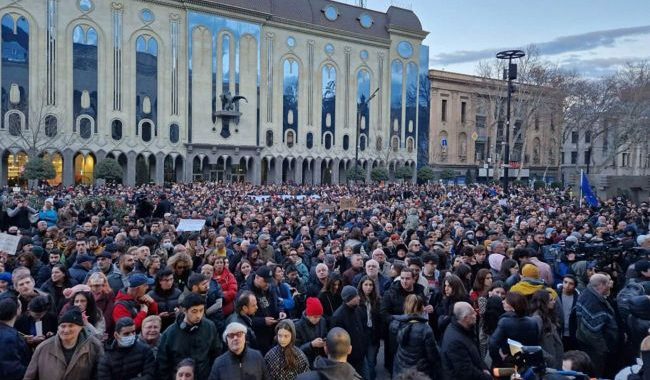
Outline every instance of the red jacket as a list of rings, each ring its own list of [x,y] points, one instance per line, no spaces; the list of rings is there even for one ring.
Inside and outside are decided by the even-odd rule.
[[[234,309],[234,302],[238,289],[238,285],[236,279],[233,274],[229,270],[225,266],[221,275],[214,274],[213,278],[218,282],[222,289],[223,295],[223,313],[225,317],[233,313]]]
[[[128,294],[120,290],[115,298],[113,313],[113,321],[116,322],[123,317],[129,317],[134,320],[136,329],[139,333],[141,329],[142,321],[149,315],[158,315],[158,307],[155,301],[148,305],[148,314],[140,310],[142,303],[136,300]]]

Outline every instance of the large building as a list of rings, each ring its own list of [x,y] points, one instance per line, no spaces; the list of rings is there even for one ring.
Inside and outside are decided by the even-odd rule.
[[[468,174],[481,181],[498,178],[504,172],[499,168],[503,162],[503,146],[505,138],[507,83],[503,81],[438,70],[430,70],[431,92],[430,143],[428,147],[428,162],[437,171],[450,170],[461,180]],[[540,179],[550,182],[558,179],[561,117],[561,102],[549,89],[521,85],[513,96],[512,101],[510,141],[510,162],[513,169],[509,170],[509,177],[524,180]]]
[[[372,167],[416,167],[419,136],[428,136],[428,48],[421,43],[427,34],[414,12],[392,6],[384,13],[326,0],[0,0],[2,31],[0,77],[2,89],[0,139],[2,184],[16,183],[30,155],[42,154],[54,163],[58,177],[51,183],[92,183],[94,165],[108,156],[116,159],[124,169],[125,184],[202,180],[247,181],[254,183],[336,183],[345,181],[345,172],[354,164],[358,141],[358,158],[369,176]]]

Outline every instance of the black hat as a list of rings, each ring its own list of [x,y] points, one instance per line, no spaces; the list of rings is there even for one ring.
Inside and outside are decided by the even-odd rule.
[[[271,268],[265,265],[261,267],[256,271],[256,275],[261,277],[265,279],[266,281],[270,281],[272,279],[273,275]]]
[[[100,253],[100,254],[95,257],[99,258],[105,258],[112,259],[112,255],[110,251],[104,250],[104,251]]]
[[[58,321],[58,324],[69,323],[75,324],[79,326],[84,326],[84,322],[83,320],[82,313],[78,307],[72,307],[61,316]]]
[[[650,270],[650,261],[643,259],[638,261],[633,265],[635,265],[635,269],[640,276],[642,272],[644,272],[648,271],[649,268]]]

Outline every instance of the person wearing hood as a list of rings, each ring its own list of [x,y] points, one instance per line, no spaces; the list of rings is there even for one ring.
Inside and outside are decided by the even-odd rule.
[[[246,340],[247,327],[237,322],[231,322],[227,326],[223,334],[223,340],[227,344],[228,350],[214,361],[209,376],[208,380],[227,380],[236,379],[259,380],[270,380],[269,372],[266,367],[262,354],[258,351],[248,347]]]
[[[174,373],[173,369],[185,358],[191,358],[195,361],[196,379],[206,379],[210,373],[211,364],[221,350],[221,343],[214,323],[205,317],[205,299],[198,294],[189,293],[180,304],[181,312],[177,318],[175,323],[168,327],[162,335],[160,341],[157,355],[158,367],[158,379],[171,379]]]
[[[632,347],[637,349],[650,330],[650,296],[644,295],[640,295],[630,298],[629,303],[630,314],[628,317],[627,324]]]
[[[439,370],[441,367],[441,360],[436,341],[432,329],[429,325],[424,309],[425,305],[423,299],[413,294],[406,296],[404,308],[405,314],[396,318],[391,322],[390,329],[391,334],[396,335],[397,348],[393,368],[393,377],[397,377],[401,373],[406,370],[414,367],[419,371],[426,374],[433,380],[442,378],[442,374]]]
[[[510,288],[510,292],[515,292],[523,295],[530,299],[535,292],[545,289],[550,292],[553,299],[557,299],[557,295],[556,291],[546,285],[544,281],[540,279],[540,271],[536,265],[529,263],[523,265],[521,272],[522,276],[521,280]]]
[[[324,350],[325,344],[325,340],[328,330],[327,321],[323,317],[324,309],[319,299],[315,297],[309,297],[306,301],[306,305],[305,310],[301,318],[295,325],[296,331],[296,345],[304,352],[308,359],[310,365],[313,368],[314,361],[319,357],[327,357]]]
[[[47,198],[44,203],[43,209],[39,212],[38,216],[39,220],[45,221],[48,227],[56,226],[58,219],[58,215],[56,211],[53,206],[54,203],[53,198]]]
[[[37,347],[27,368],[24,378],[26,380],[46,379],[50,380],[83,380],[96,378],[98,362],[103,353],[103,349],[99,340],[92,336],[87,336],[84,330],[84,323],[81,311],[77,308],[73,307],[60,317],[57,334],[46,340]]]
[[[142,342],[137,338],[134,320],[128,317],[124,317],[117,321],[113,335],[115,340],[105,348],[105,354],[99,359],[97,380],[125,379],[153,380],[155,375],[155,359],[152,350],[147,344]]]
[[[339,327],[335,327],[328,332],[324,349],[327,354],[327,358],[320,357],[316,359],[313,370],[298,376],[296,380],[337,380],[341,379],[354,380],[363,379],[347,361],[348,356],[351,354],[352,350],[351,338],[347,331]]]

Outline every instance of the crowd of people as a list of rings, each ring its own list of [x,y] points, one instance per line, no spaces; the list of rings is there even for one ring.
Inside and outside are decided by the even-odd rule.
[[[252,185],[241,183],[191,183],[163,187],[151,185],[22,189],[5,189],[1,196],[0,231],[20,237],[16,252],[0,251],[0,379],[375,379],[391,376],[395,379],[493,379],[492,368],[511,367],[521,359],[510,350],[509,340],[542,348],[545,367],[583,372],[591,378],[650,379],[650,261],[646,258],[650,247],[648,202],[637,204],[622,198],[606,200],[597,208],[584,207],[569,190],[513,188],[506,194],[497,186],[460,186],[399,184],[339,186]],[[183,231],[187,218],[205,222],[204,226]],[[383,350],[383,370],[377,362]]]

